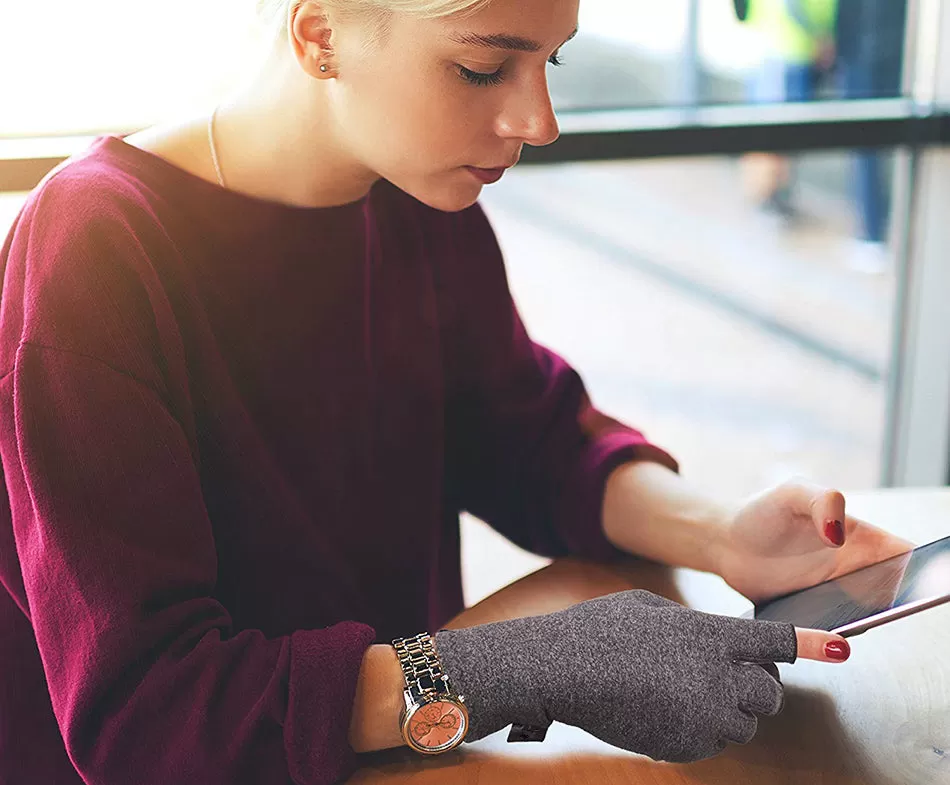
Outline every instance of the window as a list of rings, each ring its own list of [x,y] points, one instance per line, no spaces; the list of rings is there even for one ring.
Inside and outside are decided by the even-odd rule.
[[[851,153],[799,155],[789,217],[758,207],[747,188],[743,161],[721,157],[531,167],[511,172],[482,198],[505,250],[511,284],[533,338],[564,353],[582,373],[598,406],[643,430],[677,456],[686,475],[716,493],[738,498],[799,473],[840,488],[873,488],[880,480],[897,270],[892,254],[857,239],[861,205],[852,192],[851,172],[860,164]],[[894,155],[882,154],[882,169],[893,170]]]
[[[95,133],[104,130],[133,129],[195,111],[205,111],[252,59],[255,39],[254,0],[163,0],[159,2],[130,2],[126,0],[48,0],[40,3],[27,0],[8,0],[0,6],[0,105],[0,137]]]

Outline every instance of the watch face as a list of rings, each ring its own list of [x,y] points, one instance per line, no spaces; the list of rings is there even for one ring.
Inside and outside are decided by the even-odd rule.
[[[409,720],[408,733],[413,742],[423,749],[437,751],[453,745],[466,731],[466,718],[458,705],[448,701],[436,701],[422,706],[413,713]]]

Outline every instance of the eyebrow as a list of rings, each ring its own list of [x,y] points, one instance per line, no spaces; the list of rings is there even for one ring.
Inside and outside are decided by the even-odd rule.
[[[459,44],[484,48],[500,49],[525,52],[539,52],[543,46],[538,42],[515,35],[503,34],[496,34],[484,35],[473,33],[451,35],[451,40]],[[577,27],[566,40],[565,44],[574,38],[578,32]]]

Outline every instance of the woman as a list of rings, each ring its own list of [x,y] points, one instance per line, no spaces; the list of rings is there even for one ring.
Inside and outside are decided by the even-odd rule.
[[[790,483],[741,505],[719,505],[688,489],[668,454],[592,408],[577,376],[559,357],[529,341],[510,298],[495,237],[475,202],[483,186],[516,162],[524,144],[546,145],[558,136],[544,71],[576,29],[577,0],[278,0],[270,4],[281,30],[260,75],[207,119],[119,138],[107,136],[46,179],[28,200],[1,253],[5,269],[0,338],[4,361],[0,441],[10,516],[0,530],[2,641],[0,772],[8,783],[325,783],[348,776],[359,752],[407,743],[431,753],[514,724],[525,737],[555,719],[579,725],[618,746],[670,761],[696,760],[753,737],[757,713],[776,713],[783,702],[775,661],[846,659],[847,642],[829,633],[702,614],[643,591],[622,592],[554,614],[454,631],[438,629],[462,609],[457,513],[470,510],[538,554],[607,559],[626,552],[716,572],[752,600],[788,591],[907,549],[907,544],[846,515],[837,492]],[[404,660],[409,678],[448,675],[441,692],[419,695],[403,730]]]

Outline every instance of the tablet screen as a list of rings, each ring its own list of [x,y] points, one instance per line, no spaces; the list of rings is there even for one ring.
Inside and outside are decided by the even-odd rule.
[[[950,536],[904,554],[823,583],[756,605],[754,618],[759,619],[791,622],[798,627],[832,631],[874,615],[920,601],[950,596]]]

